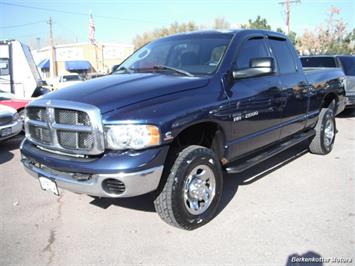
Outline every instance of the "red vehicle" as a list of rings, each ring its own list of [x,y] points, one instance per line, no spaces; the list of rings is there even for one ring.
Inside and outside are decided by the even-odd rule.
[[[28,99],[22,99],[16,98],[16,96],[14,94],[1,91],[0,92],[0,104],[8,106],[13,108],[16,109],[20,116],[21,120],[25,119],[24,118],[24,109],[27,104],[32,100]]]

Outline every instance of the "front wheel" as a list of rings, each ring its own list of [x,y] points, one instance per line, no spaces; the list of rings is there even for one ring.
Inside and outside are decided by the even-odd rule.
[[[194,145],[188,147],[181,151],[169,171],[167,171],[168,176],[165,185],[154,201],[155,209],[162,219],[169,224],[187,230],[192,230],[197,228],[210,221],[216,214],[223,188],[223,179],[221,167],[217,157],[213,151],[204,147]]]

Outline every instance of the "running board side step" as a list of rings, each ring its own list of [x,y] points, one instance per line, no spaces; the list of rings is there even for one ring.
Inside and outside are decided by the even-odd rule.
[[[268,150],[247,160],[236,166],[231,166],[226,168],[227,173],[233,174],[234,173],[240,173],[276,155],[277,154],[282,152],[297,144],[298,144],[311,137],[315,135],[315,131],[313,129],[306,132],[297,135],[289,140],[285,142],[283,142]]]

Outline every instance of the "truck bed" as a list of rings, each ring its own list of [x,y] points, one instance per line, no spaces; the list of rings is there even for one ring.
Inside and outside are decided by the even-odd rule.
[[[341,68],[319,68],[305,67],[307,68],[303,68],[303,70],[307,79],[310,84],[316,84],[327,80],[338,79],[340,75],[341,76],[345,76]]]

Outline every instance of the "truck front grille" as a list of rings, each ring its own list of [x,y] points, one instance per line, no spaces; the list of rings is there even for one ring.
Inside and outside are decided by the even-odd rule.
[[[81,132],[75,132],[62,130],[58,130],[57,133],[58,137],[58,141],[61,146],[66,148],[69,149],[90,149],[93,147],[94,141],[93,134],[89,133]]]
[[[78,154],[101,154],[104,150],[104,143],[100,112],[97,108],[90,105],[74,103],[68,105],[68,102],[60,103],[63,101],[51,101],[50,104],[42,102],[44,100],[38,100],[31,103],[26,109],[26,117],[25,121],[26,137],[37,145],[52,149]]]
[[[32,125],[29,125],[28,127],[30,136],[35,140],[46,144],[50,144],[51,142],[50,132],[48,128],[45,128]]]
[[[89,117],[85,112],[62,109],[56,109],[55,112],[55,119],[56,123],[62,124],[75,125],[85,125],[90,126],[90,121]]]
[[[32,120],[46,122],[46,109],[44,108],[34,107],[32,107],[27,109],[27,114],[28,118]]]

